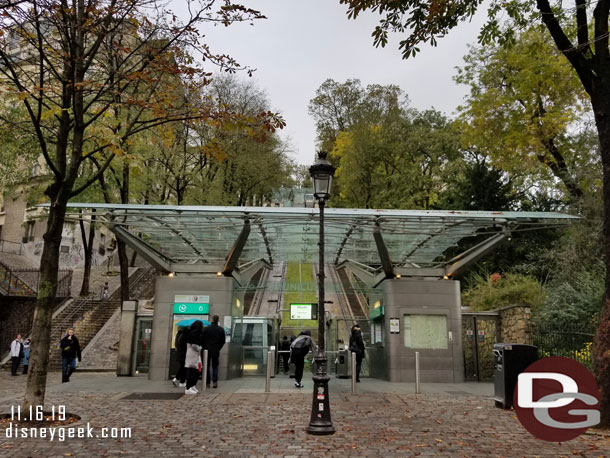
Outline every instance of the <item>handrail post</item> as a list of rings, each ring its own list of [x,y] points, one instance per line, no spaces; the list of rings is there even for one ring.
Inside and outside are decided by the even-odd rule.
[[[416,394],[420,394],[420,354],[419,352],[415,352],[415,390]]]
[[[266,375],[265,388],[265,392],[268,393],[270,392],[270,383],[272,368],[272,352],[270,349],[267,353],[267,358]]]
[[[204,393],[206,389],[207,385],[208,365],[208,350],[206,349],[204,350],[203,350],[202,371],[202,386],[201,393]]]
[[[276,350],[275,352],[276,347],[271,345],[269,350],[271,354],[271,358],[272,362],[271,367],[271,373],[270,377],[273,378],[275,377],[276,371]]]
[[[351,354],[351,368],[352,372],[351,383],[351,387],[352,393],[356,393],[356,381],[357,377],[356,368],[356,353],[354,352],[350,352]]]

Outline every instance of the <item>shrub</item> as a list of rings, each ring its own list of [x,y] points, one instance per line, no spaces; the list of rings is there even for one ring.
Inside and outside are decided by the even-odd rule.
[[[471,287],[462,294],[462,304],[469,307],[473,310],[478,311],[491,310],[518,304],[523,304],[528,305],[535,311],[541,308],[545,301],[547,296],[546,290],[534,277],[522,274],[514,273],[501,274],[495,273],[490,275],[481,275],[477,274],[470,280]]]

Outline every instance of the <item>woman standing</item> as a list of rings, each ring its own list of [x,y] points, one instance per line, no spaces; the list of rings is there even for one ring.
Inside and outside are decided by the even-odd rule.
[[[201,350],[203,322],[199,320],[195,320],[191,325],[186,337],[186,347],[185,366],[187,370],[185,394],[197,394],[198,392],[196,385],[199,378],[201,359]]]

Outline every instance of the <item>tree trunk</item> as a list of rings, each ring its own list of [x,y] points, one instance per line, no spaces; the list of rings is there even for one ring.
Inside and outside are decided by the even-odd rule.
[[[90,288],[90,276],[92,261],[92,256],[95,233],[95,221],[96,215],[92,215],[89,230],[89,235],[88,240],[85,233],[84,223],[82,219],[79,219],[79,225],[80,225],[82,241],[85,255],[85,262],[83,280],[79,296],[88,296]],[[94,208],[93,212],[95,212]]]
[[[594,369],[601,393],[600,409],[602,426],[610,426],[610,93],[597,97],[607,100],[593,104],[601,151],[603,175],[604,223],[603,232],[605,261],[606,265],[605,293],[600,315],[600,319],[595,338],[594,353]]]
[[[47,230],[43,237],[44,244],[40,267],[40,281],[32,328],[32,340],[30,352],[30,360],[23,406],[23,410],[27,411],[32,406],[43,405],[46,391],[47,371],[49,360],[50,337],[53,311],[57,289],[57,280],[59,265],[59,253],[66,210],[67,198],[66,202],[56,201],[51,206],[47,223]]]
[[[125,243],[117,238],[117,247],[119,258],[121,285],[121,300],[126,301],[130,300],[129,269],[129,260],[127,254],[127,249]],[[130,175],[129,164],[123,162],[122,179],[122,183],[120,192],[121,196],[121,204],[129,204],[129,193]]]
[[[127,249],[125,243],[121,240],[117,238],[117,248],[118,252],[120,269],[121,289],[121,300],[124,301],[130,300],[130,296],[129,289],[130,291],[129,278],[129,260],[127,254]]]

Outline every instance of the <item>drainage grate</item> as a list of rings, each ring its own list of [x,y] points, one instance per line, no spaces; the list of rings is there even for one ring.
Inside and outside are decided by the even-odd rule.
[[[147,392],[141,393],[132,393],[120,399],[123,400],[176,400],[181,398],[185,393],[171,393],[165,392],[161,393]]]

